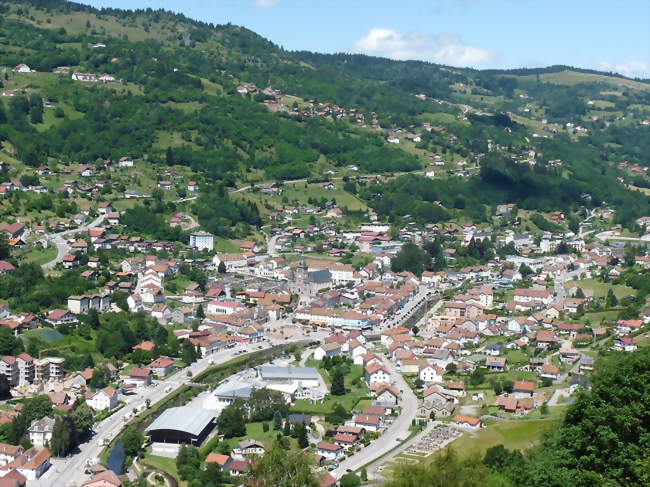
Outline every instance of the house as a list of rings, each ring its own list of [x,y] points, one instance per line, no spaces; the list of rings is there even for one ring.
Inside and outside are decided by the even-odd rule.
[[[380,384],[375,390],[375,398],[377,403],[384,405],[390,405],[394,406],[397,404],[399,397],[399,390],[394,386],[384,384]]]
[[[152,371],[147,368],[132,368],[129,372],[128,378],[125,378],[125,383],[134,385],[139,386],[147,386],[151,384],[152,376]]]
[[[265,446],[260,442],[251,438],[246,440],[240,441],[237,448],[233,449],[232,453],[233,458],[243,459],[244,458],[251,455],[262,456],[265,452]]]
[[[0,466],[3,466],[11,462],[24,452],[24,448],[21,446],[16,446],[4,443],[0,443]]]
[[[19,64],[13,68],[13,71],[17,73],[28,73],[35,72],[26,64],[23,63]]]
[[[93,474],[90,479],[82,483],[79,487],[121,487],[122,484],[118,476],[111,470],[105,470]]]
[[[0,472],[7,474],[1,477],[0,478],[0,487],[26,487],[27,483],[27,478],[16,470],[12,470],[7,473],[5,472]]]
[[[533,397],[535,388],[535,383],[528,381],[515,381],[513,388],[513,393],[516,397],[521,398],[526,398]]]
[[[484,425],[480,419],[468,416],[460,415],[456,415],[453,419],[455,423],[460,426],[469,428],[474,429],[479,429]]]
[[[199,185],[198,183],[194,181],[190,181],[187,185],[187,191],[192,192],[200,191],[199,190]]]
[[[369,384],[374,383],[389,384],[391,381],[390,375],[384,365],[375,363],[366,366],[364,370],[365,374],[364,375],[365,381]]]
[[[217,465],[220,469],[224,471],[229,470],[229,466],[232,464],[233,460],[229,455],[220,454],[215,452],[211,452],[206,458],[205,461],[206,465],[211,464]]]
[[[486,360],[485,365],[489,370],[502,371],[506,370],[507,364],[507,359],[504,357],[487,357]]]
[[[133,158],[129,157],[121,157],[118,161],[118,167],[132,167],[134,166],[134,162]]]
[[[560,372],[560,368],[552,364],[545,363],[540,370],[540,377],[555,380],[559,379]]]
[[[15,267],[10,263],[4,260],[0,260],[0,275],[5,275],[9,274],[15,270]]]
[[[368,431],[377,432],[383,425],[383,418],[380,416],[364,414],[359,414],[354,417],[348,424],[357,427],[362,428]]]
[[[38,480],[43,474],[51,465],[50,460],[51,454],[47,448],[40,449],[36,448],[30,448],[11,462],[0,468],[0,473],[15,470],[29,480]]]
[[[341,354],[341,345],[338,343],[324,343],[326,344],[319,345],[314,351],[312,355],[314,359],[319,361],[322,360],[326,357],[332,357]]]
[[[615,341],[612,348],[615,350],[623,351],[627,352],[631,352],[637,350],[637,346],[635,338],[629,337],[618,337]]]
[[[60,309],[54,309],[47,315],[46,320],[50,323],[56,327],[63,324],[73,323],[77,321],[77,317],[73,313],[68,310]]]
[[[32,422],[28,429],[28,435],[31,444],[35,446],[44,446],[51,441],[54,427],[54,419],[47,416],[43,418]]]
[[[434,365],[427,365],[420,368],[419,373],[419,377],[423,382],[428,383],[438,383],[443,382],[443,376],[445,372],[443,369]]]
[[[115,389],[111,387],[107,387],[97,392],[86,392],[86,402],[94,411],[110,411],[116,408],[118,404],[118,395]]]
[[[176,365],[175,361],[168,357],[164,356],[160,356],[148,365],[148,367],[152,372],[154,376],[159,377],[164,377],[170,374],[176,370]]]
[[[67,254],[63,256],[62,261],[62,265],[64,269],[71,269],[78,266],[79,264],[79,260],[77,256],[78,255],[69,254]]]
[[[78,372],[74,375],[72,380],[73,382],[73,387],[86,387],[92,378],[94,370],[93,368],[86,368],[85,370]]]
[[[317,454],[324,457],[328,460],[335,460],[339,458],[344,453],[344,448],[340,445],[324,441],[320,441],[316,446]]]

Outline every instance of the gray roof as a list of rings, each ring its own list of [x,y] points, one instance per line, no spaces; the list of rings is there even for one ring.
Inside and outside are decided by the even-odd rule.
[[[198,437],[202,431],[208,426],[215,416],[214,411],[196,407],[184,406],[166,409],[152,424],[147,427],[145,431],[162,430],[175,430],[184,432]]]
[[[314,283],[326,283],[331,281],[331,272],[327,269],[312,271],[308,273],[308,281]]]
[[[289,366],[285,367],[277,366],[261,366],[259,369],[260,375],[263,379],[276,380],[284,379],[289,380],[320,380],[320,375],[317,369],[310,367],[295,367]]]
[[[251,394],[254,389],[261,389],[265,387],[265,384],[261,381],[254,379],[249,380],[235,379],[231,379],[221,384],[213,390],[213,395],[221,397],[229,397],[235,399],[249,399]]]

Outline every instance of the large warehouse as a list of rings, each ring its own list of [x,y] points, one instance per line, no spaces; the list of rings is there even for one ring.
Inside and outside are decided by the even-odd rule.
[[[184,406],[182,407],[176,407],[167,409],[150,425],[145,430],[153,442],[179,444],[184,443],[198,446],[203,442],[215,425],[215,415],[214,411],[209,410],[197,407]]]

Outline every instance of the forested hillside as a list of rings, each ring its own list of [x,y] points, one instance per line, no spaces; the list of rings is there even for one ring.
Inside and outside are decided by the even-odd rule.
[[[650,123],[650,83],[560,65],[540,70],[486,71],[453,68],[416,61],[402,62],[359,55],[331,55],[286,51],[241,26],[207,24],[161,10],[128,11],[92,8],[60,0],[3,2],[0,23],[0,52],[4,69],[0,123],[1,157],[14,158],[29,167],[91,164],[128,155],[156,168],[184,168],[219,194],[203,196],[196,205],[204,223],[213,216],[204,208],[212,199],[229,200],[220,187],[296,179],[325,180],[332,174],[358,182],[347,186],[392,222],[409,214],[419,223],[445,221],[462,213],[479,220],[491,218],[496,204],[515,203],[524,209],[576,211],[605,204],[618,208],[617,221],[629,226],[648,208],[648,195],[634,189],[649,187]],[[223,233],[238,221],[259,225],[258,210],[227,200],[228,216],[211,226]],[[106,82],[84,82],[70,78],[76,72],[107,76]],[[368,185],[363,176],[385,175],[378,186]],[[635,173],[621,167],[623,161],[640,166]],[[15,69],[25,63],[31,72]],[[392,179],[394,173],[414,173]]]

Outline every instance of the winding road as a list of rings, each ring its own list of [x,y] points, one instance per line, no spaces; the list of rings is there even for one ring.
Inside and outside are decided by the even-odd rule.
[[[65,237],[73,234],[86,232],[89,229],[101,225],[106,217],[106,215],[101,215],[90,223],[77,228],[57,233],[48,234],[48,240],[56,245],[57,249],[57,256],[51,261],[46,263],[41,266],[44,270],[50,270],[58,263],[62,261],[63,257],[70,252],[71,248]]]

